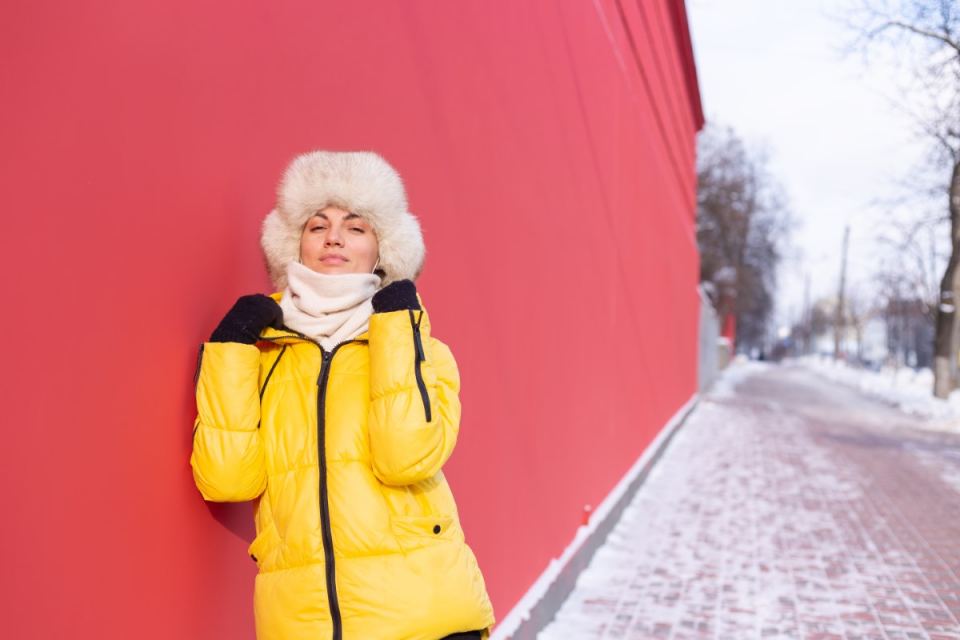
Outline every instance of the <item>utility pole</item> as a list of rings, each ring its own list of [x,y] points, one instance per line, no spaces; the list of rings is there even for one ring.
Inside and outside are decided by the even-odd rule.
[[[804,301],[802,322],[804,342],[802,355],[809,355],[811,351],[811,346],[813,338],[812,331],[812,314],[810,306],[810,276],[808,272],[805,276]]]
[[[834,356],[835,360],[841,359],[842,351],[842,347],[844,323],[845,287],[848,247],[850,226],[847,225],[844,232],[840,278],[837,304],[834,327]]]

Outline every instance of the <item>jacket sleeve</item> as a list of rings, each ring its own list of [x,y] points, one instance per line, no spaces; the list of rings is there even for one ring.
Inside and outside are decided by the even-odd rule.
[[[193,449],[190,461],[195,482],[205,500],[219,502],[240,502],[254,499],[262,493],[267,485],[264,453],[259,429],[260,407],[258,388],[260,353],[255,345],[225,342],[207,342],[201,347],[196,386],[196,398],[198,413],[195,423]]]
[[[448,347],[430,336],[429,322],[424,311],[401,310],[371,315],[369,330],[370,376],[371,394],[369,424],[373,472],[382,483],[397,486],[412,484],[435,475],[451,455],[455,445],[459,428],[461,409],[459,397],[460,380],[456,363]]]

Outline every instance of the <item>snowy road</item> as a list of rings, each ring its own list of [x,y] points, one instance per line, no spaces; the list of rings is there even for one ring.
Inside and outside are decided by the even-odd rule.
[[[612,638],[728,639],[771,638],[810,639],[960,639],[960,435],[919,430],[915,419],[801,368],[747,364],[727,374],[728,380],[743,378],[735,388],[721,388],[705,398],[684,424],[555,619],[539,636],[541,640]]]

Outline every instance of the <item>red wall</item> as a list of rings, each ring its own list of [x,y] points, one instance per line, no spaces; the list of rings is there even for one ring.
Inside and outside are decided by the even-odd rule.
[[[597,504],[696,387],[697,259],[694,232],[694,136],[702,121],[681,5],[670,0],[331,2],[285,0],[231,3],[8,0],[0,11],[0,134],[4,232],[0,238],[5,293],[3,508],[0,635],[9,638],[252,638],[252,564],[244,552],[253,531],[249,505],[206,505],[193,486],[189,468],[195,351],[238,294],[269,290],[256,240],[281,170],[294,154],[314,148],[379,150],[399,169],[424,227],[429,256],[419,286],[438,335],[452,346],[462,371],[464,416],[459,447],[447,469],[469,540],[480,559],[500,620],[574,534],[584,503]]]

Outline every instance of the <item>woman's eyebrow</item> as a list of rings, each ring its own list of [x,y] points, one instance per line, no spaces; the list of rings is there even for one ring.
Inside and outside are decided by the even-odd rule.
[[[367,222],[359,214],[353,213],[349,213],[344,216],[342,220],[345,221],[355,219],[357,219],[365,223]],[[329,222],[329,218],[326,214],[321,212],[314,213],[314,217],[318,217],[323,219]]]

